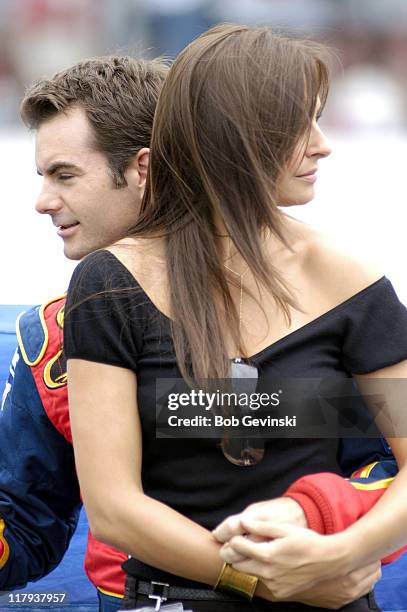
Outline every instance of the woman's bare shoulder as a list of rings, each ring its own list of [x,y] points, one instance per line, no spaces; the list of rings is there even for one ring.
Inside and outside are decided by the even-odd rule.
[[[162,273],[165,267],[165,261],[164,250],[162,241],[155,239],[137,238],[127,237],[107,247],[107,250],[113,254],[133,275],[138,280],[154,277]]]
[[[334,303],[341,303],[377,281],[383,276],[383,272],[377,264],[364,257],[353,247],[308,226],[306,244],[305,268],[321,289],[325,295],[329,296]]]
[[[108,249],[129,271],[150,299],[155,305],[157,309],[164,313],[168,317],[172,316],[169,305],[169,291],[165,256],[165,248],[164,241],[159,238],[126,238],[108,247]]]

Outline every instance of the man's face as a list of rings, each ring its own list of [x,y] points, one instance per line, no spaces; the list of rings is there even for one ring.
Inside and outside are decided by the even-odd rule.
[[[139,175],[129,172],[128,185],[119,189],[115,187],[109,165],[104,154],[95,150],[92,145],[93,133],[84,110],[79,107],[73,107],[67,111],[59,113],[40,125],[36,135],[36,161],[38,173],[43,176],[43,185],[36,204],[36,210],[41,213],[50,215],[53,223],[64,242],[64,254],[70,259],[80,259],[92,251],[108,245],[125,236],[129,227],[135,224],[142,197],[142,188],[134,177]]]

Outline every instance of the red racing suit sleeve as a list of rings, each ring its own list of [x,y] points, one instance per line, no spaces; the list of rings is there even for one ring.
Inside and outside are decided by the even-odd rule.
[[[372,508],[390,485],[397,473],[397,465],[394,459],[376,462],[364,467],[353,473],[350,479],[331,473],[318,473],[305,476],[294,482],[284,494],[298,502],[304,510],[309,528],[322,534],[333,534],[344,530],[358,520]],[[407,548],[406,546],[382,559],[383,564],[390,563],[400,557]]]

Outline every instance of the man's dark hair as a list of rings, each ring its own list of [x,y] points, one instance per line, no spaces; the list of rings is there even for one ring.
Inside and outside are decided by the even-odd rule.
[[[84,109],[93,130],[95,148],[106,155],[116,186],[121,187],[126,185],[124,174],[131,158],[143,147],[149,147],[156,103],[169,68],[160,60],[145,61],[126,56],[107,56],[82,61],[48,79],[41,79],[28,89],[22,101],[20,110],[22,119],[29,128],[36,129],[45,121],[59,113],[76,106]]]

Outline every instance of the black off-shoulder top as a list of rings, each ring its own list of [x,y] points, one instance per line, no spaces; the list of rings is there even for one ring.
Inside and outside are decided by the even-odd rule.
[[[68,359],[77,358],[128,368],[137,374],[138,391],[137,402],[142,427],[143,447],[142,480],[145,494],[162,502],[208,529],[212,529],[226,517],[243,510],[248,504],[281,495],[291,483],[303,475],[323,471],[341,473],[337,460],[338,439],[270,439],[265,442],[265,458],[257,465],[249,468],[236,466],[227,461],[214,439],[157,439],[155,433],[155,379],[160,378],[180,378],[171,337],[169,319],[159,311],[124,265],[110,251],[102,250],[89,255],[75,269],[69,289],[64,330],[64,350]],[[353,373],[367,373],[407,359],[407,311],[398,299],[389,279],[383,277],[334,308],[252,356],[251,361],[259,368],[260,378],[277,374],[291,377],[322,378],[326,376],[349,376]],[[163,575],[132,559],[126,569],[140,578],[157,580]],[[119,397],[115,410],[121,410]]]

